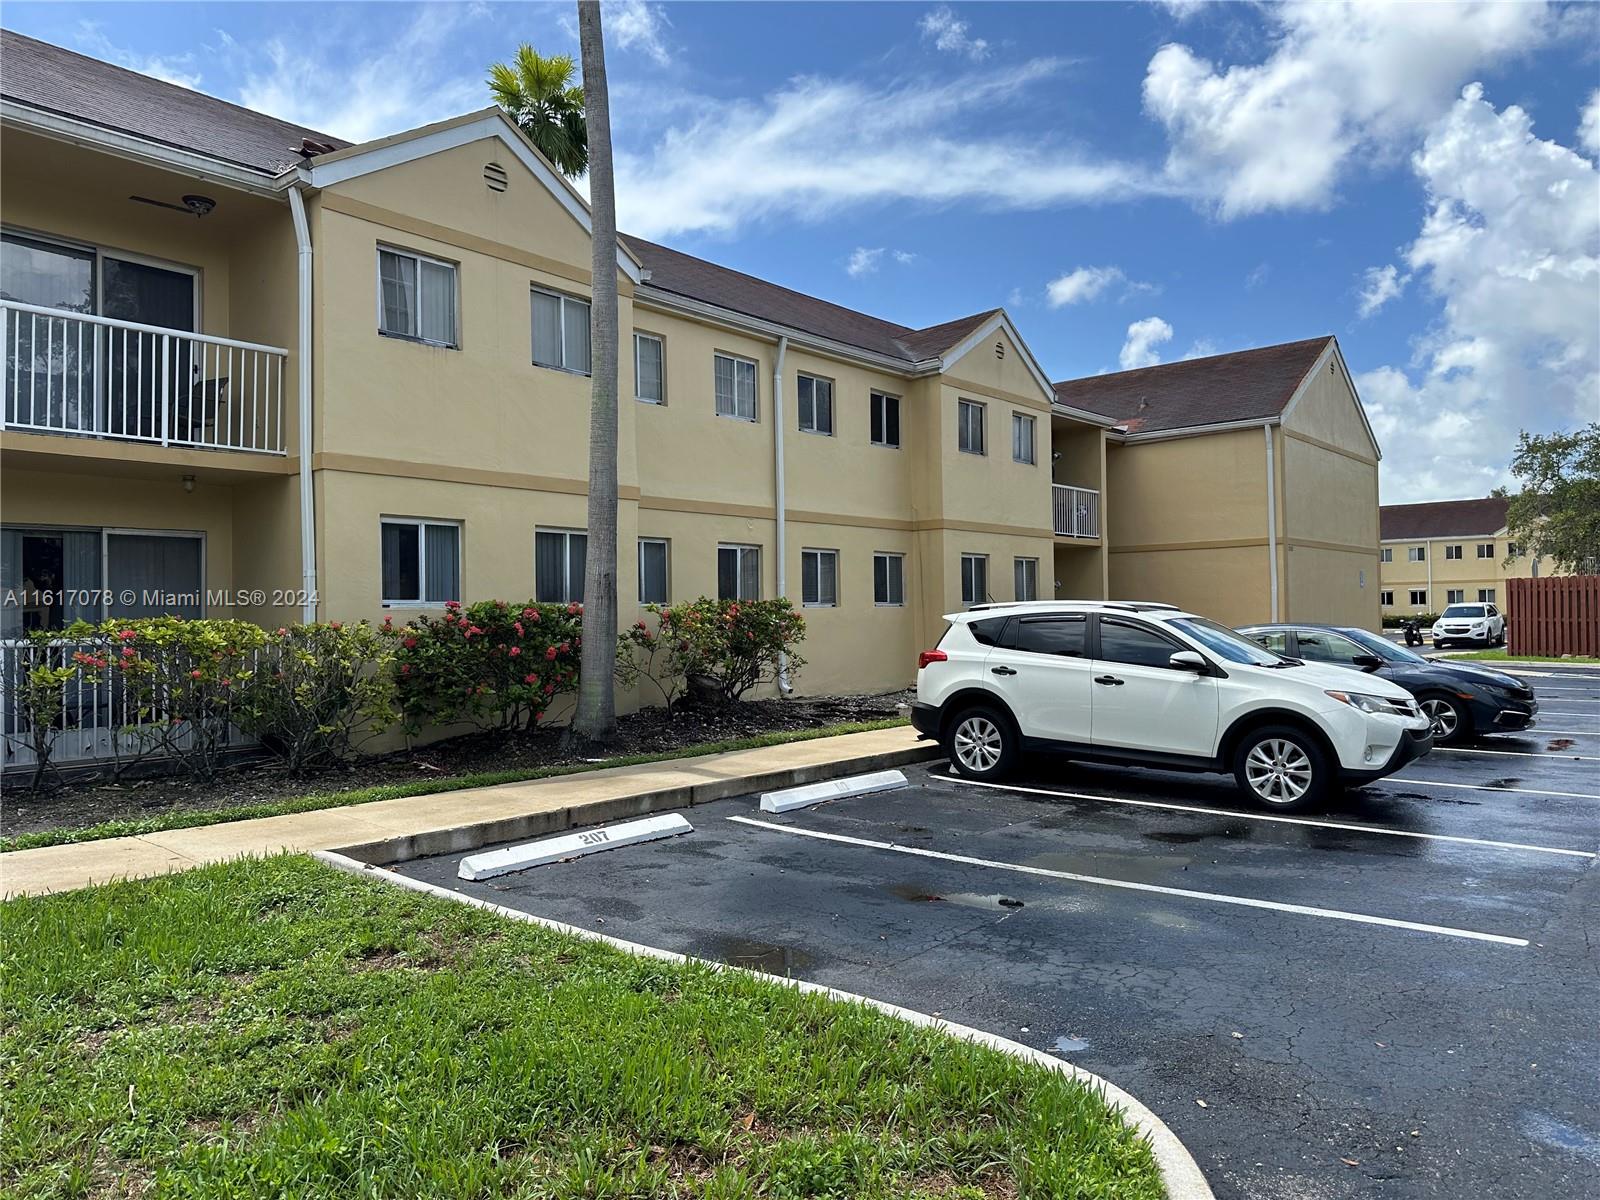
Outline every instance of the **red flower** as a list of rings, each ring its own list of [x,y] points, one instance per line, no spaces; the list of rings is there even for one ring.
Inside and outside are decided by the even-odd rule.
[[[537,675],[533,673],[529,673],[524,678],[524,683],[530,685],[537,685],[538,681]]]
[[[571,649],[571,642],[563,642],[560,646],[560,651],[563,653],[568,653]]]
[[[282,637],[287,635],[287,627],[279,627],[276,631],[276,636]],[[337,623],[332,627],[338,628]]]
[[[401,666],[401,673],[408,676],[411,672],[411,664],[407,663],[403,663]]]
[[[124,646],[121,653],[124,659],[130,659],[135,657],[136,652],[132,646]]]
[[[202,676],[202,672],[198,669],[193,669],[189,674],[192,679],[200,679]]]
[[[342,622],[335,620],[329,622],[330,629],[337,631],[342,629]]]
[[[413,636],[409,636],[404,638],[402,643],[405,648],[415,648],[417,644],[417,639]]]
[[[537,619],[537,612],[532,606],[522,608],[522,617]]]
[[[128,641],[137,637],[137,632],[132,629],[122,629],[117,636],[124,641]]]
[[[444,607],[448,610],[458,610],[461,606],[459,601],[449,600],[445,602]]]
[[[557,657],[558,651],[554,645],[547,648],[545,656],[548,660],[553,660]]]
[[[513,627],[516,633],[520,637],[525,636],[525,631],[524,627],[520,621],[513,622]]]
[[[545,695],[550,695],[554,693],[555,687],[553,683],[547,683],[543,690]]]
[[[520,646],[512,646],[509,650],[509,655],[512,657],[519,657],[522,651]]]
[[[582,611],[582,606],[575,602],[569,604],[567,608],[568,615],[576,615]]]
[[[221,686],[226,687],[230,687],[232,682],[230,678],[223,678],[219,681]]]

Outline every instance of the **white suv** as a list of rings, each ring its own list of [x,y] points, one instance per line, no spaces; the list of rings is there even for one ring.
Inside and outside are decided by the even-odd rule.
[[[1432,626],[1431,633],[1434,647],[1441,648],[1456,642],[1487,645],[1499,645],[1505,642],[1505,621],[1497,606],[1491,603],[1463,603],[1449,605]]]
[[[1079,603],[1059,601],[987,605],[946,617],[950,624],[936,649],[921,652],[911,722],[922,734],[942,741],[957,772],[975,779],[995,779],[1010,771],[1024,750],[1052,750],[1073,757],[1164,768],[1232,773],[1249,796],[1273,809],[1290,810],[1313,806],[1338,782],[1365,782],[1388,775],[1432,748],[1431,725],[1408,692],[1386,680],[1276,655],[1219,624],[1167,605],[1126,602]]]

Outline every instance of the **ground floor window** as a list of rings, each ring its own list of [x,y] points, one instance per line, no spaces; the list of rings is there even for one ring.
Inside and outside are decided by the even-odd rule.
[[[899,553],[874,553],[874,603],[879,606],[904,606],[904,556]]]
[[[1385,607],[1392,606],[1394,602],[1394,592],[1391,590],[1382,590],[1380,593],[1380,605]]]
[[[1496,603],[1496,588],[1480,588],[1478,591],[1478,603]]]
[[[755,600],[760,598],[761,584],[760,550],[759,546],[723,544],[718,546],[717,556],[718,598],[722,600]]]
[[[452,522],[414,518],[385,518],[381,519],[381,584],[383,605],[410,605],[439,604],[460,599],[460,526]]]
[[[1446,600],[1447,604],[1455,604],[1463,602],[1464,598],[1464,589],[1447,589],[1447,595]]]
[[[1038,574],[1039,560],[1035,558],[1015,558],[1014,563],[1014,583],[1015,599],[1019,601],[1033,601],[1038,599]]]
[[[988,598],[988,582],[987,578],[988,556],[979,554],[962,554],[961,559],[962,604],[972,605],[986,602]]]
[[[837,550],[815,549],[803,549],[802,554],[802,604],[811,607],[835,607],[838,602],[838,554]]]
[[[159,615],[204,616],[204,538],[200,532],[91,528],[16,527],[0,527],[0,637],[16,637],[28,631],[62,629],[78,621],[97,621],[112,617],[134,618]]]
[[[1423,589],[1411,589],[1409,595],[1409,601],[1411,605],[1418,606],[1425,606],[1427,603],[1427,592]]]
[[[669,603],[670,543],[667,539],[655,538],[638,538],[639,600],[640,604],[658,604],[665,605]]]
[[[584,531],[540,529],[535,533],[535,560],[534,567],[536,600],[543,603],[582,603],[587,549],[587,535]]]

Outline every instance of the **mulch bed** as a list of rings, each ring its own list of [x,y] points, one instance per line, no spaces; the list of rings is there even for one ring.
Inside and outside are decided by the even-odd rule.
[[[135,819],[176,811],[206,810],[266,803],[317,793],[462,776],[483,772],[550,767],[595,761],[593,755],[563,744],[563,729],[549,726],[529,735],[471,734],[412,749],[363,758],[352,764],[293,775],[269,761],[246,761],[206,784],[170,774],[112,784],[97,776],[66,777],[50,791],[30,792],[8,780],[0,828],[9,836],[52,829],[79,828],[110,820]],[[668,752],[701,744],[729,741],[764,733],[795,731],[895,717],[897,706],[912,698],[908,691],[876,696],[758,700],[729,705],[684,705],[673,711],[650,707],[620,718],[617,740],[606,749],[606,757]]]

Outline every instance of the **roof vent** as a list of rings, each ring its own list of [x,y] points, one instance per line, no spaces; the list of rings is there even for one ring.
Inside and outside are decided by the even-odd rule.
[[[332,152],[336,147],[331,143],[325,142],[310,138],[303,138],[297,153],[303,158],[308,159],[318,155]]]
[[[997,359],[1003,360],[1005,356],[1005,347],[1003,341],[997,340],[994,347],[995,355]]]
[[[505,192],[508,188],[508,177],[505,168],[497,162],[489,162],[484,168],[483,175],[485,182],[490,189],[497,192]]]

